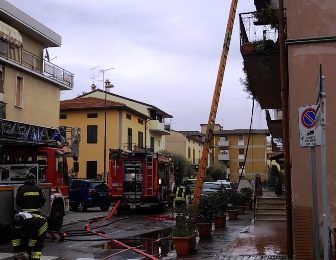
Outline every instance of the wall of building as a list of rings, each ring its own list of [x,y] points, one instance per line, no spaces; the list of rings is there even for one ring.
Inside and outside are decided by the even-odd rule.
[[[6,66],[5,69],[4,88],[6,108],[6,116],[8,120],[17,121],[32,124],[50,127],[58,127],[59,111],[60,89],[57,87],[39,78],[25,72],[17,70],[13,67]],[[18,76],[23,78],[23,108],[15,107],[16,80]]]
[[[166,150],[172,152],[186,156],[186,139],[184,135],[176,131],[171,131],[170,136],[169,134],[166,138]]]
[[[44,47],[43,44],[40,43],[28,36],[22,32],[20,32],[21,36],[22,36],[23,44],[23,49],[30,52],[35,55],[42,59],[43,57],[43,51]],[[50,58],[52,58],[51,56]]]
[[[260,174],[262,180],[266,180],[267,178],[266,136],[258,134],[252,134],[250,139],[250,143],[246,161],[245,168],[243,176],[248,179],[253,180],[256,174]],[[227,136],[229,143],[229,155],[230,181],[238,181],[240,175],[239,162],[243,162],[245,160],[239,158],[239,149],[242,148],[244,149],[244,155],[246,150],[248,141],[248,135],[244,133],[244,145],[238,145],[238,134],[229,134]],[[215,163],[219,163],[218,156],[220,152],[223,148],[218,148],[218,142],[220,139],[220,135],[215,135],[215,142],[214,157]]]
[[[316,85],[318,78],[320,63],[323,67],[323,73],[326,77],[327,109],[327,162],[328,186],[329,198],[328,202],[329,208],[329,224],[332,228],[336,226],[336,197],[333,195],[336,187],[335,164],[334,156],[336,152],[336,142],[334,135],[336,128],[336,112],[333,100],[336,96],[335,86],[336,84],[335,63],[336,59],[336,41],[325,43],[320,42],[307,44],[291,45],[288,48],[288,59],[290,107],[290,135],[292,191],[293,203],[293,225],[294,251],[298,259],[312,259],[312,248],[313,246],[311,224],[312,200],[310,166],[310,149],[299,147],[298,112],[297,108],[304,105],[313,104],[316,102]],[[334,36],[336,32],[336,28],[334,24],[336,9],[335,1],[331,0],[320,1],[304,0],[288,1],[288,6],[287,10],[288,16],[288,38],[292,39],[300,38]],[[321,221],[321,192],[320,167],[320,150],[318,147],[316,151],[317,156],[318,188],[320,217]]]
[[[195,164],[199,164],[199,161],[201,157],[203,146],[202,144],[192,139],[187,138],[186,142],[185,153],[186,158],[192,163]]]

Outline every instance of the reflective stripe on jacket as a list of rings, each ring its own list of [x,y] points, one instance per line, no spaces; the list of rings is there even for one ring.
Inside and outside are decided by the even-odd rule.
[[[175,196],[175,201],[186,201],[186,188],[183,186],[179,186],[176,191]]]

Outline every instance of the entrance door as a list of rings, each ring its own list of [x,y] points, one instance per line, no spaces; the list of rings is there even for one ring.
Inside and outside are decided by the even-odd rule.
[[[96,179],[97,175],[97,161],[87,161],[86,166],[86,178],[89,179]]]

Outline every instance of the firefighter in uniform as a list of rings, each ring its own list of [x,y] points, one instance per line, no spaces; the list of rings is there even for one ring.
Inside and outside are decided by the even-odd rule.
[[[27,173],[25,180],[25,184],[18,189],[16,199],[17,208],[22,212],[16,214],[13,220],[13,235],[12,244],[14,253],[16,257],[15,259],[21,259],[26,251],[30,256],[30,259],[41,259],[41,253],[47,228],[48,228],[47,220],[42,216],[40,214],[41,207],[44,205],[46,200],[43,193],[42,189],[36,185],[36,176],[31,173]]]
[[[186,202],[187,188],[184,182],[183,184],[177,187],[176,188],[174,201],[175,203],[175,207],[177,208],[181,208],[186,206]]]

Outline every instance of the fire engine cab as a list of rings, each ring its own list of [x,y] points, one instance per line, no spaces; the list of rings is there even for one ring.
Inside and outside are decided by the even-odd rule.
[[[136,207],[147,206],[154,207],[161,211],[162,211],[167,204],[169,200],[171,192],[171,187],[174,180],[173,163],[169,155],[144,151],[126,151],[119,149],[110,149],[108,183],[112,194],[111,195],[113,202],[115,202],[121,199],[122,201],[122,207],[127,209]]]
[[[8,226],[13,216],[16,207],[15,202],[16,191],[24,182],[26,173],[32,173],[36,176],[36,180],[43,190],[47,200],[45,206],[41,209],[42,213],[48,217],[49,224],[49,228],[53,230],[58,230],[62,227],[63,216],[69,212],[68,187],[68,172],[67,157],[71,156],[75,161],[78,157],[78,148],[80,137],[78,128],[49,128],[38,126],[2,119],[0,119],[0,200],[2,201],[0,209],[0,228]],[[78,162],[74,162],[73,171],[78,171]],[[63,148],[67,147],[76,152],[66,152]],[[71,137],[66,136],[70,131]]]

